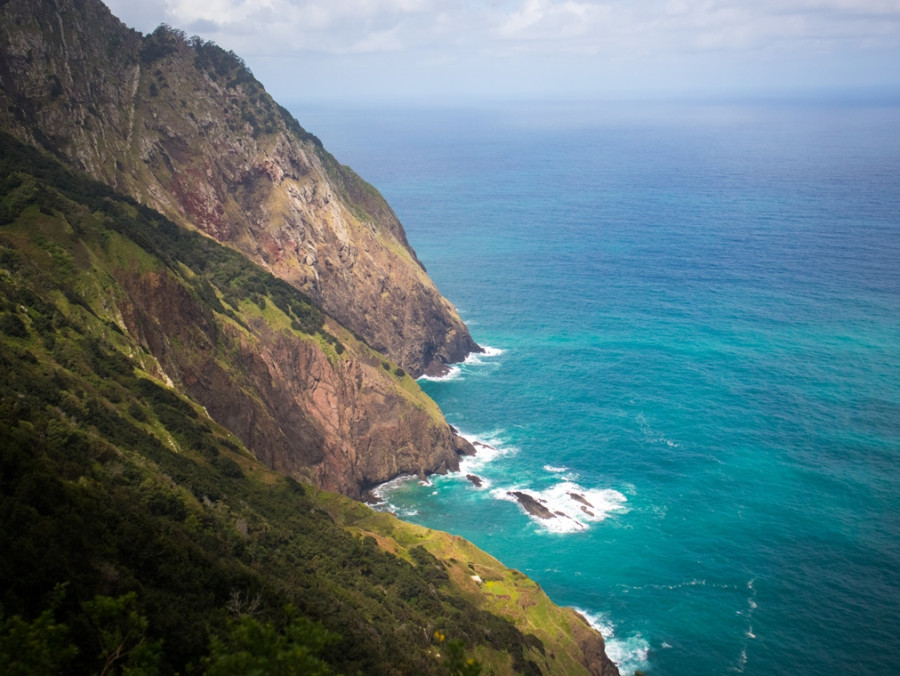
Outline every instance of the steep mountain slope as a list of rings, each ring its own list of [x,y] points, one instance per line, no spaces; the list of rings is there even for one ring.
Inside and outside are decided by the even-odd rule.
[[[159,372],[197,399],[269,466],[357,498],[373,485],[404,473],[425,474],[457,467],[457,453],[472,449],[448,427],[439,411],[406,374],[456,358],[474,346],[461,323],[447,332],[433,327],[453,324],[455,312],[436,292],[408,246],[402,228],[378,194],[335,160],[264,93],[236,56],[165,29],[145,38],[125,28],[98,0],[14,0],[0,5],[0,123],[24,140],[52,151],[59,159],[209,235],[225,241],[288,281],[280,283],[259,271],[246,274],[245,258],[164,222],[142,247],[167,262],[145,268],[141,255],[90,261],[116,282],[116,299],[100,301],[114,308],[114,322],[157,358]],[[340,239],[343,263],[325,255],[327,273],[319,274],[317,253],[304,268],[294,254],[269,257],[271,238],[303,238],[306,252],[330,252]],[[224,305],[197,306],[197,295],[214,300],[213,286],[228,296]],[[197,189],[218,197],[216,207],[203,216]],[[316,305],[342,313],[351,330],[324,316]],[[399,370],[370,347],[374,342],[400,361]],[[297,340],[303,333],[315,334],[327,320],[326,339]],[[447,353],[444,339],[451,335],[467,339]],[[410,289],[437,305],[426,313]],[[310,294],[292,293],[289,285],[308,287]],[[315,317],[310,330],[298,313]],[[234,322],[234,311],[248,315],[248,321]],[[188,274],[190,285],[172,274]],[[172,86],[158,79],[169,72]],[[170,264],[174,257],[187,271]]]
[[[20,138],[47,148],[75,167],[168,216],[175,223],[197,229],[233,247],[309,295],[316,303],[414,376],[439,370],[478,349],[451,304],[441,297],[411,250],[400,222],[376,190],[340,164],[272,100],[237,56],[163,26],[146,38],[122,25],[98,0],[11,0],[0,4],[0,124]]]
[[[473,674],[477,673],[618,674],[604,654],[602,638],[575,612],[554,606],[535,583],[458,538],[404,523],[335,494],[322,493],[263,467],[249,452],[299,436],[300,472],[328,477],[332,435],[341,435],[343,422],[324,420],[318,407],[347,387],[375,393],[375,410],[362,410],[348,422],[375,445],[380,436],[404,434],[392,418],[420,419],[417,439],[446,433],[446,425],[411,379],[336,324],[297,291],[229,250],[60,166],[57,162],[3,134],[0,158],[0,515],[0,656],[5,673],[258,673]],[[276,410],[281,399],[292,414]]]
[[[142,369],[191,396],[270,467],[358,498],[368,487],[405,473],[421,474],[457,468],[457,452],[468,452],[468,444],[453,433],[434,404],[410,377],[334,322],[294,288],[202,235],[185,231],[154,212],[121,199],[104,186],[66,171],[58,164],[4,136],[1,165],[9,192],[5,199],[3,239],[44,264],[52,281],[41,297],[63,296],[68,303],[105,321],[103,335],[113,332],[125,336]]]

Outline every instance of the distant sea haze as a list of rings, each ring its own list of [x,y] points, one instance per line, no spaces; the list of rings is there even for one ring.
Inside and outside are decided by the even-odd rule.
[[[900,109],[848,106],[516,106],[460,110],[294,109],[297,116],[334,154],[381,190],[404,223],[413,246],[443,293],[458,306],[478,342],[493,349],[460,365],[446,379],[421,381],[451,423],[482,446],[459,474],[383,486],[384,507],[411,521],[460,534],[539,582],[556,602],[577,607],[608,636],[607,650],[623,671],[673,676],[704,674],[896,674],[900,658]],[[555,514],[549,520],[527,513],[511,492],[528,494]]]

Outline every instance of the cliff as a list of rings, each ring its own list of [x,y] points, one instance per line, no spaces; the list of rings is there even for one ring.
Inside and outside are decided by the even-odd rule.
[[[198,234],[179,228],[163,217],[116,196],[113,192],[65,170],[5,137],[3,166],[9,178],[5,238],[37,256],[41,251],[34,238],[52,248],[58,267],[50,268],[55,283],[50,289],[104,320],[104,332],[117,331],[128,339],[128,354],[141,354],[141,368],[192,397],[271,468],[353,497],[360,497],[367,488],[402,474],[424,474],[458,468],[458,453],[470,452],[468,444],[454,433],[434,404],[403,369],[394,366],[326,315],[300,292],[231,251]]]
[[[10,674],[146,673],[586,674],[613,676],[618,673],[604,653],[603,639],[572,610],[556,607],[536,584],[458,537],[407,524],[337,494],[321,492],[267,468],[255,458],[274,448],[270,465],[320,483],[350,490],[377,472],[363,454],[384,443],[399,449],[388,472],[416,471],[430,442],[437,446],[432,462],[454,462],[448,427],[411,378],[331,320],[297,290],[228,249],[60,166],[56,161],[0,133],[0,516],[0,662]]]
[[[117,323],[155,357],[167,379],[202,404],[271,467],[357,498],[373,485],[405,473],[425,474],[456,469],[458,452],[472,452],[467,443],[452,432],[437,409],[408,376],[439,369],[476,348],[452,306],[439,295],[407,243],[402,226],[377,192],[341,165],[266,94],[235,55],[164,28],[146,38],[124,27],[98,0],[12,0],[0,6],[0,125],[22,140],[54,153],[58,159],[170,218],[175,223],[226,244],[243,254],[230,259],[219,249],[207,260],[195,255],[190,274],[199,266],[219,280],[218,294],[239,284],[245,256],[296,289],[312,313],[332,315],[327,324],[348,351],[336,356],[327,341],[300,340],[261,321],[272,318],[257,272],[243,298],[257,300],[228,310],[252,315],[239,326],[222,313],[199,308],[171,269],[132,269],[129,262],[109,272],[121,289],[115,316]],[[297,320],[289,310],[274,323],[281,328]]]
[[[237,56],[164,26],[147,37],[125,27],[97,0],[10,0],[0,5],[0,124],[17,137],[50,150],[66,162],[175,221],[229,245],[304,292],[323,309],[414,376],[440,371],[478,348],[450,303],[439,294],[407,241],[402,225],[377,191],[337,161],[281,107],[276,104]]]

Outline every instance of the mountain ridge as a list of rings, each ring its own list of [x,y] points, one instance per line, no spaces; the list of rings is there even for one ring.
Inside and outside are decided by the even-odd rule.
[[[363,341],[403,372],[415,376],[425,370],[439,370],[476,347],[450,304],[439,295],[408,244],[402,227],[377,191],[340,164],[261,88],[237,56],[164,26],[146,37],[123,26],[99,0],[12,0],[0,6],[0,124],[16,137],[53,153],[61,161],[166,216],[173,223],[223,243],[291,285],[352,332],[347,344]],[[205,336],[193,326],[187,342],[169,334],[179,328],[160,319],[185,309],[188,299],[178,294],[163,298],[166,278],[150,275],[130,280],[132,291],[121,329],[134,331],[168,366],[174,381],[226,424],[269,466],[357,498],[373,486],[402,474],[425,475],[457,468],[459,453],[472,453],[472,447],[451,429],[436,406],[411,382],[397,390],[376,367],[382,358],[371,355],[330,364],[326,351],[288,345],[276,335],[258,351],[231,328]],[[196,345],[213,344],[221,336],[248,354],[243,361],[254,375],[253,387],[245,388],[214,359],[198,363]],[[300,264],[296,255],[302,239],[311,265]],[[323,284],[304,284],[306,273]],[[215,321],[200,324],[213,332]],[[357,193],[360,202],[345,201]]]
[[[269,95],[238,56],[164,25],[146,37],[122,25],[99,0],[75,1],[11,0],[2,7],[5,39],[0,46],[0,122],[18,138],[44,146],[76,168],[166,215],[180,225],[196,229],[238,250],[309,295],[328,312],[414,376],[437,372],[479,350],[452,305],[438,293],[409,244],[402,226],[379,192],[337,161]]]

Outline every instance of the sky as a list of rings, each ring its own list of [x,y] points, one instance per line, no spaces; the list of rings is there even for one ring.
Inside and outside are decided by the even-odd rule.
[[[147,34],[162,22],[237,52],[276,99],[295,99],[301,90],[305,99],[318,101],[509,100],[596,100],[755,97],[803,97],[822,93],[846,96],[885,95],[900,99],[900,0],[104,0],[113,12],[128,25]]]

